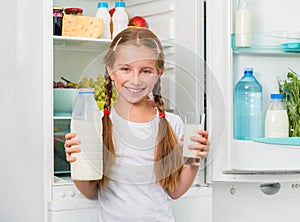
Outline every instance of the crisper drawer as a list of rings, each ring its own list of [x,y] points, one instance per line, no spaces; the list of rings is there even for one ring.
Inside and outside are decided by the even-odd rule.
[[[258,172],[281,172],[300,171],[300,146],[294,145],[282,145],[251,141],[239,140],[232,140],[231,159],[231,167],[233,171]]]

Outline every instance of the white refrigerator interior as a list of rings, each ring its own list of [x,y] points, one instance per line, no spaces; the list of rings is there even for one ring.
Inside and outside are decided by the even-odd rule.
[[[143,1],[127,0],[126,7],[131,18],[136,15],[143,16],[147,21],[151,30],[153,30],[162,41],[165,53],[165,64],[166,68],[162,78],[162,95],[164,99],[167,110],[178,114],[182,116],[187,112],[193,112],[204,113],[204,70],[204,39],[203,35],[204,23],[204,18],[203,14],[204,8],[202,1],[188,1],[184,2],[177,0]],[[53,36],[53,81],[61,81],[62,76],[74,82],[79,82],[85,77],[91,77],[95,79],[99,74],[103,75],[105,70],[102,60],[105,53],[110,44],[109,40],[98,39],[89,41],[81,38],[70,38],[62,36]],[[83,218],[90,212],[94,215],[96,209],[94,203],[83,203],[84,198],[72,183],[69,177],[65,175],[63,170],[58,170],[58,165],[54,167],[54,176],[52,186],[52,196],[48,203],[49,220],[53,222],[58,222],[66,220],[81,221],[87,221]],[[188,194],[176,201],[170,200],[177,221],[190,221],[190,222],[197,221],[198,217],[194,217],[201,206],[205,206],[202,210],[206,218],[211,218],[211,201],[212,195],[210,187],[201,188],[205,185],[205,164],[202,164],[197,177],[194,182],[193,187]],[[66,0],[54,0],[52,5],[63,7],[80,7],[84,9],[84,15],[91,16],[95,16],[97,9],[97,0],[84,1],[80,0],[75,0],[71,3]],[[54,130],[58,127],[65,125],[70,121],[70,117],[66,116],[54,116]],[[114,8],[114,1],[108,1],[109,8]],[[76,209],[76,214],[72,217],[73,207],[68,207],[68,203]],[[186,213],[190,215],[188,220],[187,220]]]

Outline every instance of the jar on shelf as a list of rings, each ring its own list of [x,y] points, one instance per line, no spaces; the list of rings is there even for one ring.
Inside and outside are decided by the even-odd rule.
[[[83,12],[83,9],[81,8],[65,8],[64,10],[65,14],[72,15],[82,16]]]
[[[62,23],[64,12],[63,14],[64,8],[55,6],[53,8],[53,35],[56,35],[61,36],[62,34]]]

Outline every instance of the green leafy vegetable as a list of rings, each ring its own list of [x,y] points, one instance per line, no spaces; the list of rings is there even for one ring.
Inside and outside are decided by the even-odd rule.
[[[300,135],[300,77],[297,73],[290,69],[288,70],[290,70],[287,74],[287,78],[284,80],[279,80],[278,82],[280,94],[281,92],[284,96],[284,101],[287,108],[288,115],[289,119],[289,136],[294,137],[299,137]]]

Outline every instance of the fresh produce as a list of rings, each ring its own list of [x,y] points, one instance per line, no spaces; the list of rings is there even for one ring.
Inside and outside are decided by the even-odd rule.
[[[284,80],[279,80],[278,82],[280,94],[281,92],[284,96],[284,101],[287,109],[289,120],[289,136],[294,137],[299,137],[300,135],[300,77],[297,73],[290,69],[288,70],[290,70],[287,74],[287,78]]]
[[[75,88],[67,85],[65,85],[65,83],[58,81],[59,82],[53,81],[53,88]]]
[[[129,22],[129,26],[143,27],[148,28],[148,25],[146,21],[143,17],[139,16],[135,16],[131,18]]]
[[[63,77],[61,77],[62,80],[66,81],[66,87],[71,88],[78,88],[79,84],[74,83],[68,80]]]
[[[99,102],[104,102],[105,100],[105,90],[104,92],[105,86],[105,80],[101,74],[99,74],[96,79],[96,81],[92,78],[84,77],[79,83],[75,83],[63,77],[60,77],[67,83],[66,86],[76,88],[94,88],[95,98],[96,101]],[[115,101],[116,97],[117,94],[115,89],[113,87],[112,94],[112,101]]]

